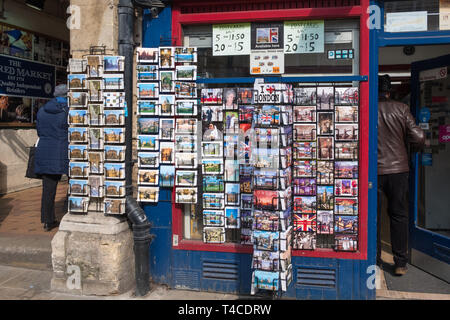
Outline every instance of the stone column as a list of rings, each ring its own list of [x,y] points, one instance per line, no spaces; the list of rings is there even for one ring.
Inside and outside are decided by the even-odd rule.
[[[84,295],[106,295],[121,294],[135,287],[135,278],[133,244],[133,236],[128,223],[125,217],[104,216],[103,212],[95,212],[95,208],[89,208],[89,213],[85,215],[66,214],[60,224],[59,230],[52,241],[52,253],[53,275],[51,286],[53,291]],[[74,12],[79,12],[80,28],[71,30],[70,35],[71,54],[73,58],[80,58],[88,53],[91,46],[106,46],[106,54],[118,55],[118,0],[71,0],[71,5],[77,6]]]

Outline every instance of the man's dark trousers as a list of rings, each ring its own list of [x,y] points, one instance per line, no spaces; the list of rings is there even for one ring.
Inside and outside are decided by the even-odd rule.
[[[381,240],[380,235],[381,231],[381,213],[383,193],[387,196],[387,208],[390,219],[390,230],[392,250],[396,267],[405,267],[408,260],[408,208],[407,197],[409,185],[408,172],[402,173],[382,175],[378,175],[378,207],[377,254],[377,258],[381,258]]]
[[[42,176],[43,186],[41,206],[41,223],[52,224],[55,220],[55,198],[57,189],[57,185],[62,176],[63,175],[57,175],[43,174]]]

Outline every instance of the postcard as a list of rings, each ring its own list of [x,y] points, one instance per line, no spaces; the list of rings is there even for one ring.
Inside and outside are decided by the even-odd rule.
[[[202,142],[202,157],[223,157],[223,146],[222,142]]]
[[[294,214],[293,219],[293,224],[295,233],[296,232],[316,232],[317,226],[317,215],[315,214]]]
[[[346,198],[336,197],[335,200],[335,214],[338,215],[358,215],[358,199],[356,198]]]
[[[110,126],[123,126],[125,123],[125,111],[123,110],[105,110],[104,113],[104,121],[105,125]]]
[[[184,134],[191,135],[195,135],[197,132],[197,119],[183,118],[177,118],[176,121],[176,125],[175,134],[179,134],[183,135]]]
[[[294,122],[299,123],[303,123],[316,122],[316,106],[294,106]]]
[[[316,142],[294,142],[293,146],[294,158],[297,159],[312,159],[316,158],[317,150],[317,146]]]
[[[155,186],[159,185],[159,177],[160,173],[159,170],[144,170],[140,169],[139,171],[138,169],[138,184],[141,185],[150,185]]]
[[[335,229],[335,233],[353,234],[357,234],[358,232],[358,216],[340,216],[336,215],[335,218],[335,224],[334,222]]]
[[[69,174],[70,178],[81,178],[88,177],[89,169],[89,163],[87,162],[70,162],[69,165]]]
[[[358,135],[359,131],[358,128],[358,124],[336,124],[336,129],[335,127],[336,135],[336,139],[337,141],[346,140],[358,140]]]
[[[75,92],[71,91],[69,92],[68,93],[68,106],[71,108],[85,108],[87,103],[87,93],[83,92]]]
[[[279,152],[280,154],[279,149],[266,149],[256,148],[252,150],[251,157],[251,164],[252,164],[257,168],[278,168],[279,166],[279,161],[280,157]]]
[[[88,121],[87,120],[87,111],[85,110],[69,110],[68,115],[68,119],[69,125],[87,125]]]
[[[253,88],[238,88],[238,100],[239,104],[252,104],[253,102]]]
[[[262,210],[275,210],[279,209],[279,195],[277,191],[259,190],[254,190],[254,199],[253,197],[254,205],[255,207]]]
[[[158,63],[159,59],[159,49],[157,48],[137,48],[137,60],[142,63]]]
[[[330,161],[318,161],[317,164],[317,183],[320,184],[327,185],[334,184],[334,162]]]
[[[317,173],[317,162],[314,160],[297,160],[295,161],[294,162],[294,177],[300,178],[303,177],[315,177]]]
[[[104,124],[104,113],[103,104],[99,104],[89,103],[88,106],[88,120],[89,124],[93,126],[102,125]]]
[[[109,74],[103,76],[104,85],[104,89],[111,90],[123,90],[124,88],[124,83],[123,74]]]
[[[197,53],[196,48],[182,47],[176,47],[174,48],[175,56],[175,63],[193,63],[197,62]]]
[[[223,92],[224,104],[224,110],[234,110],[238,109],[237,100],[237,96],[236,89],[234,88],[224,88]]]
[[[118,179],[124,179],[125,177],[125,164],[123,163],[106,163],[104,164],[105,174],[106,178],[109,179],[113,180]]]
[[[333,215],[333,211],[318,211],[317,216],[317,233],[320,234],[333,234],[334,224]]]
[[[358,177],[359,169],[359,165],[358,161],[336,161],[335,164],[335,174],[336,178],[344,178],[357,179]]]
[[[174,92],[174,71],[161,70],[159,71],[160,85],[159,92],[161,93],[166,92],[164,93],[170,92]]]
[[[125,155],[126,147],[124,146],[105,146],[104,148],[105,160],[114,162],[117,161],[125,161]]]
[[[158,84],[156,83],[139,83],[137,84],[138,88],[138,98],[141,99],[147,99],[145,98],[152,99],[157,99],[159,96],[159,91]]]
[[[104,106],[108,108],[124,108],[125,104],[125,93],[123,92],[104,92],[103,95],[105,100],[104,102]]]
[[[317,129],[315,124],[294,124],[294,130],[293,128],[294,134],[294,138],[296,142],[307,141],[312,141],[316,140]]]
[[[142,202],[148,202],[157,203],[159,199],[159,187],[138,187],[138,194],[137,201]]]
[[[332,112],[319,112],[318,115],[318,135],[333,135],[334,131],[334,127],[333,114]]]
[[[88,195],[88,181],[86,180],[80,180],[70,179],[69,182],[69,194],[72,195],[79,195],[83,196]]]
[[[272,272],[259,270],[255,270],[253,274],[254,281],[254,286],[259,289],[272,291],[275,292],[279,290],[280,290],[280,284],[279,273],[277,272]]]
[[[203,242],[206,243],[224,243],[225,241],[225,228],[221,227],[205,227],[203,230]]]
[[[239,205],[240,203],[240,184],[238,183],[226,183],[225,190],[225,204],[228,205]]]
[[[197,152],[197,136],[192,135],[179,135],[175,136],[175,152],[179,152],[192,153]]]
[[[333,186],[317,186],[317,209],[320,210],[333,210],[334,208],[334,190]]]
[[[124,197],[126,189],[125,188],[125,181],[105,181],[105,195],[108,197]]]
[[[352,197],[358,196],[358,180],[354,179],[336,179],[335,182],[335,195],[338,196],[354,196]]]
[[[173,141],[175,136],[175,119],[165,119],[161,118],[160,121],[159,130],[159,139],[162,140],[169,140]]]
[[[335,116],[336,122],[343,122],[341,123],[350,122],[358,122],[359,117],[358,108],[357,106],[336,106],[335,111]]]
[[[69,140],[69,142],[82,143],[87,143],[88,141],[88,137],[87,128],[81,127],[83,128],[75,128],[71,127],[73,128],[68,128]]]
[[[219,209],[224,209],[224,194],[216,193],[203,193],[203,208],[206,209],[216,209],[221,210]]]
[[[279,182],[280,178],[279,176],[278,169],[266,168],[262,168],[260,169],[255,169],[254,174],[254,178],[253,183],[255,188],[260,189],[269,189],[276,190],[279,186]]]
[[[202,173],[205,174],[223,174],[223,166],[224,164],[223,159],[202,159]]]
[[[312,105],[316,105],[317,91],[316,87],[302,87],[298,88],[294,88],[294,92],[295,98],[294,100],[296,105],[307,105],[311,106]]]
[[[295,213],[308,214],[315,214],[316,212],[316,205],[317,201],[315,196],[307,197],[309,196],[294,196],[293,204]]]
[[[236,111],[228,111],[224,113],[224,131],[228,133],[239,133],[239,113]]]
[[[104,188],[103,183],[104,185],[103,177],[101,176],[89,176],[88,180],[89,186],[89,196],[95,198],[103,197],[104,195]]]
[[[244,193],[252,193],[253,189],[252,188],[252,177],[250,176],[242,176],[241,174],[240,178],[241,188],[241,192]]]
[[[223,120],[223,114],[222,109],[223,111],[223,106],[221,105],[209,105],[207,106],[203,105],[202,108],[202,121],[209,123],[214,122],[222,122]]]
[[[118,215],[126,214],[125,213],[125,209],[126,199],[110,199],[106,198],[105,200],[104,198],[104,210],[105,214]]]
[[[166,142],[161,141],[160,144],[160,163],[163,164],[172,164],[176,163],[174,158],[175,152],[174,150],[175,146],[174,142]]]
[[[240,174],[239,170],[240,168],[239,164],[239,160],[232,160],[227,159],[225,160],[224,175],[225,181],[232,182],[239,182],[239,174]]]
[[[254,167],[250,164],[240,164],[240,175],[243,176],[252,176],[254,171]]]
[[[223,210],[203,210],[203,225],[206,226],[223,226],[225,225],[224,212]]]
[[[89,147],[90,149],[101,150],[103,149],[104,141],[104,132],[102,129],[98,128],[90,128],[89,131]]]
[[[232,229],[239,229],[240,227],[240,208],[238,207],[225,207],[225,228]]]
[[[88,155],[89,162],[90,168],[89,170],[91,174],[103,174],[104,170],[104,163],[103,165],[104,159],[104,153],[102,152],[89,152]]]
[[[104,56],[103,58],[104,72],[123,72],[124,70],[125,57],[121,56]]]
[[[176,113],[174,113],[175,97],[174,95],[173,95],[160,95],[159,98],[159,107],[160,105],[159,114],[161,116],[172,116]]]
[[[158,168],[159,166],[159,159],[160,157],[159,152],[139,152],[138,155],[138,167],[141,168]]]
[[[197,116],[198,111],[197,108],[197,100],[177,100],[175,103],[175,115],[182,116]]]
[[[74,160],[87,160],[87,146],[85,145],[69,145],[69,159]]]
[[[87,83],[87,87],[89,96],[88,97],[89,101],[102,101],[103,103],[103,93],[104,85],[105,83],[101,80],[88,80]]]
[[[85,197],[69,197],[68,200],[68,211],[70,212],[83,213],[87,212],[89,202],[89,198]]]
[[[68,64],[67,72],[70,73],[86,73],[87,60],[85,59],[76,59],[70,58]]]
[[[175,199],[176,203],[186,203],[193,204],[197,203],[197,195],[198,189],[196,188],[191,188],[183,187],[185,188],[177,187],[175,193],[176,191],[176,195]]]
[[[253,232],[253,236],[255,248],[255,250],[279,251],[280,249],[280,232],[272,232],[268,231],[254,230]]]
[[[272,231],[277,231],[281,230],[286,229],[286,221],[284,218],[280,217],[280,213],[276,212],[256,210],[254,212],[254,223],[253,230]]]
[[[203,176],[203,192],[222,192],[222,194],[225,190],[223,176],[219,175],[207,175]]]
[[[280,252],[274,252],[259,250],[254,250],[253,255],[252,268],[261,270],[270,271],[279,271],[281,266],[280,265]]]
[[[158,66],[154,65],[148,65],[139,64],[137,67],[138,82],[153,81],[158,81],[159,77]]]
[[[241,209],[244,210],[252,210],[253,206],[253,194],[241,194],[241,203],[240,201]]]
[[[333,147],[334,143],[334,139],[331,137],[318,137],[318,159],[323,160],[332,160],[334,157],[334,149]]]
[[[293,242],[293,249],[296,250],[315,250],[316,248],[316,234],[313,232],[296,232],[294,233]]]
[[[103,66],[103,61],[101,56],[99,55],[88,55],[87,57],[86,55],[87,65],[87,71],[88,77],[94,78],[101,77],[102,77],[104,67]]]
[[[294,115],[292,106],[288,105],[282,105],[281,108],[281,125],[288,126],[293,124]]]
[[[316,179],[312,178],[296,178],[295,177],[293,186],[294,188],[294,194],[297,195],[305,195],[309,196],[316,195]]]
[[[356,87],[336,87],[335,90],[335,104],[338,105],[358,105],[359,103],[359,89]]]
[[[229,134],[224,137],[224,157],[227,159],[237,159],[238,155],[239,137],[239,135],[235,134]]]
[[[279,139],[280,135],[280,130],[275,128],[254,128],[254,137],[259,148],[264,148],[268,147],[273,148],[278,148],[280,143]]]
[[[180,153],[176,153],[175,156],[175,167],[179,169],[196,169],[198,166],[198,153],[188,153],[182,152]]]
[[[335,250],[340,251],[357,251],[358,249],[358,236],[356,233],[355,235],[351,234],[336,234],[335,237]]]
[[[176,185],[179,186],[185,186],[192,187],[197,186],[197,177],[198,171],[176,170]]]
[[[158,150],[159,148],[159,136],[155,135],[139,135],[137,136],[138,140],[138,149],[141,150]]]
[[[160,47],[159,50],[159,67],[162,68],[172,69],[175,65],[174,62],[174,48],[170,47]]]
[[[104,128],[104,131],[105,143],[116,144],[120,144],[125,142],[125,129],[123,128]]]
[[[178,80],[193,80],[193,81],[197,79],[197,66],[193,65],[177,65],[175,71],[175,79]]]
[[[223,89],[219,88],[215,89],[211,88],[204,88],[202,89],[201,90],[201,103],[204,104],[220,104],[222,109],[222,101]]]
[[[197,89],[196,82],[176,81],[175,82],[175,94],[177,98],[197,98]]]
[[[223,141],[223,127],[221,123],[205,123],[202,127],[203,136],[203,141]]]
[[[87,87],[87,76],[83,74],[70,74],[66,77],[68,77],[68,86],[69,90],[75,89],[76,90],[81,89],[86,89]]]
[[[253,119],[254,107],[253,105],[240,105],[239,108],[239,121],[241,124],[244,123],[251,123]]]
[[[152,134],[154,135],[158,134],[159,136],[159,127],[160,123],[159,118],[149,118],[139,117],[137,120],[137,130],[138,134]]]
[[[333,110],[334,108],[334,87],[317,87],[317,109],[320,110]]]
[[[358,142],[336,142],[336,159],[346,160],[346,159],[350,160],[354,160],[358,159],[359,153]]]
[[[280,106],[272,105],[263,105],[262,107],[258,107],[254,112],[255,121],[257,125],[268,126],[276,126],[280,125]]]
[[[161,165],[160,168],[160,187],[173,187],[175,184],[175,166],[167,165]]]

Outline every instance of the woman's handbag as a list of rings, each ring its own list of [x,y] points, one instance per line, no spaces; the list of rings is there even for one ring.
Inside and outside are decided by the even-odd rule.
[[[34,179],[40,179],[42,178],[41,175],[35,173],[35,154],[39,139],[38,140],[35,145],[36,146],[29,147],[29,155],[27,169],[25,177],[27,178]]]

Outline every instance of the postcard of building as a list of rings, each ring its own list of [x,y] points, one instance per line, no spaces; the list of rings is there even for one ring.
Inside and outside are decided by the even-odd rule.
[[[334,108],[334,87],[317,87],[317,109],[320,110],[333,110]]]
[[[280,214],[277,212],[267,211],[255,210],[254,213],[254,221],[253,230],[272,231],[277,231],[281,230],[282,225],[280,219]]]
[[[293,130],[294,132],[294,140],[297,142],[308,141],[312,141],[316,140],[317,131],[316,124],[294,124]]]
[[[159,187],[138,187],[138,196],[137,200],[140,202],[149,202],[154,203],[158,202],[159,198]]]
[[[88,195],[88,182],[87,180],[83,180],[69,179],[69,194],[75,196],[84,196]]]
[[[296,178],[293,180],[294,194],[294,195],[307,196],[311,196],[316,195],[316,179],[314,178]]]
[[[139,152],[138,155],[138,167],[141,168],[158,168],[159,166],[159,159],[160,157],[159,152]]]
[[[318,159],[323,160],[333,160],[334,158],[334,139],[331,137],[318,137]]]
[[[137,136],[138,140],[138,146],[139,150],[147,150],[154,151],[159,149],[159,136],[157,135],[139,135]]]
[[[159,49],[157,48],[144,48],[140,47],[136,49],[137,51],[137,61],[141,62],[142,63],[158,63],[159,59]]]
[[[126,146],[110,146],[108,145],[104,147],[105,160],[114,162],[119,161],[125,161],[125,154]]]
[[[105,110],[104,113],[104,121],[105,125],[110,126],[123,126],[125,123],[125,110]]]
[[[293,204],[295,213],[308,214],[315,214],[316,212],[316,207],[317,201],[315,196],[294,196]]]
[[[171,165],[161,165],[160,168],[160,187],[170,187],[168,188],[174,187],[175,183],[175,166]]]
[[[260,190],[255,190],[253,199],[255,208],[257,208],[263,210],[278,210],[279,208],[279,196],[278,191]]]
[[[121,215],[125,213],[125,209],[126,199],[111,199],[105,198],[104,201],[104,210],[105,214],[117,215]]]
[[[174,92],[175,89],[174,84],[174,71],[162,70],[160,70],[159,73],[160,84],[159,91],[161,93],[167,93]]]
[[[197,152],[197,136],[192,135],[176,135],[175,138],[175,152],[185,152],[190,153]]]
[[[317,143],[315,142],[294,142],[293,147],[293,151],[295,159],[315,159],[317,154]]]
[[[110,144],[121,144],[125,142],[125,129],[123,128],[105,128],[103,129],[104,133],[104,137],[105,143]]]
[[[257,250],[278,251],[281,250],[280,247],[280,232],[272,232],[268,231],[254,230],[253,234],[254,244],[254,249]]]
[[[216,193],[203,193],[203,209],[213,209],[220,210],[225,208],[225,199],[224,194]]]
[[[104,196],[104,178],[101,176],[89,176],[88,180],[89,186],[89,196],[95,198],[100,198]]]
[[[175,47],[174,50],[175,63],[193,63],[197,62],[197,52],[196,48],[182,47]]]
[[[163,164],[174,164],[175,162],[175,146],[174,142],[161,141],[160,144],[160,163]]]
[[[356,198],[348,198],[336,197],[335,200],[335,214],[338,215],[358,215],[358,199]]]
[[[105,124],[104,123],[104,108],[103,104],[93,103],[89,103],[88,106],[88,121],[89,125],[96,126]]]
[[[159,134],[159,127],[160,123],[159,118],[155,118],[139,117],[137,120],[137,130],[138,134],[147,134],[154,135]]]
[[[216,243],[220,244],[225,242],[225,228],[221,227],[205,227],[203,230],[203,242],[206,243]]]
[[[312,123],[316,122],[316,114],[317,114],[316,110],[316,106],[294,106],[294,122],[297,123]]]
[[[140,169],[139,171],[138,169],[138,184],[141,185],[147,185],[158,186],[159,184],[159,177],[160,173],[159,170]]]
[[[274,291],[274,292],[279,290],[280,288],[279,277],[279,273],[277,272],[272,272],[259,270],[255,270],[254,273],[253,277],[254,279],[253,283],[256,288],[264,290]]]
[[[204,210],[203,213],[203,224],[204,226],[208,226],[223,227],[225,224],[224,211],[222,210]]]
[[[157,99],[159,96],[159,87],[158,89],[159,84],[155,83],[139,83],[137,84],[138,88],[138,98],[141,99]]]
[[[175,65],[175,61],[174,48],[172,47],[160,47],[159,50],[159,66],[160,68],[173,69]]]
[[[227,207],[229,206],[225,207],[225,228],[230,229],[239,229],[240,227],[240,208],[238,207]]]
[[[105,196],[110,197],[124,197],[125,195],[126,190],[125,185],[125,181],[110,181],[106,180],[105,183]]]
[[[175,134],[180,135],[186,134],[189,135],[195,135],[197,132],[198,121],[197,119],[183,118],[178,118],[177,117],[176,122]]]
[[[147,100],[138,100],[137,103],[137,115],[150,115],[152,116],[159,115],[159,106],[155,101]]]
[[[318,135],[333,135],[334,131],[334,118],[333,120],[334,113],[332,112],[320,112],[317,114],[318,118]]]
[[[315,87],[302,87],[298,88],[294,88],[294,96],[295,96],[294,100],[296,105],[305,105],[307,106],[316,105],[317,95],[317,88]]]
[[[317,172],[317,161],[313,160],[294,160],[294,178],[311,177],[315,177]]]
[[[85,110],[81,110],[73,109],[68,111],[68,121],[69,125],[87,125],[88,121],[87,120],[87,111]]]
[[[336,87],[335,90],[335,105],[358,105],[359,103],[359,91],[358,87]]]
[[[357,106],[336,106],[335,109],[335,121],[338,123],[352,122],[354,123],[358,122],[359,117],[358,108]]]
[[[160,119],[159,130],[159,139],[162,140],[168,140],[173,141],[175,136],[175,119],[168,119],[162,118]]]
[[[223,176],[219,175],[207,175],[203,176],[203,192],[218,192],[223,193],[225,189],[224,180],[223,181]]]
[[[88,80],[87,82],[88,96],[88,100],[92,102],[96,101],[101,102],[103,101],[103,90],[105,86],[105,84],[103,80]]]
[[[280,265],[280,252],[273,252],[261,250],[255,250],[253,253],[252,268],[260,270],[269,271],[279,271]]]
[[[97,78],[102,77],[104,68],[103,64],[103,60],[101,56],[99,55],[89,55],[85,57],[87,61],[87,71],[88,77],[93,78]]]
[[[69,89],[70,90],[74,89],[75,90],[80,90],[87,89],[87,76],[84,74],[70,74],[66,77],[68,77],[68,83],[67,85]]]
[[[112,179],[110,180],[119,179],[124,179],[125,177],[125,164],[123,163],[105,163],[104,165],[105,175],[107,179]]]
[[[205,174],[223,174],[224,170],[224,163],[223,159],[202,159],[202,173]]]
[[[226,183],[225,188],[225,204],[228,205],[232,205],[230,206],[237,205],[237,207],[240,203],[240,184],[238,183]]]
[[[138,82],[153,81],[158,81],[159,79],[158,65],[150,65],[138,64],[137,67]]]
[[[335,195],[338,196],[351,196],[353,197],[358,196],[358,180],[354,179],[336,179],[335,182]]]
[[[358,128],[358,124],[336,124],[335,129],[336,135],[335,133],[336,139],[337,141],[348,140],[358,140],[359,132]]]
[[[196,82],[179,81],[175,81],[175,94],[177,98],[197,98],[197,87]]]
[[[77,128],[73,127],[68,129],[69,138],[69,142],[82,143],[87,143],[88,141],[88,132],[86,127],[79,127]]]
[[[252,193],[253,189],[252,188],[252,177],[250,176],[243,176],[242,173],[241,173],[239,181],[240,181],[241,189],[241,193]]]
[[[202,142],[202,157],[223,157],[223,146],[222,142]]]
[[[69,165],[69,174],[70,178],[83,178],[88,177],[89,169],[89,163],[87,162],[70,162]]]
[[[196,169],[198,166],[198,153],[188,153],[183,152],[179,153],[175,153],[175,167],[178,169]]]
[[[335,233],[344,234],[358,234],[358,216],[344,216],[336,215],[334,225],[335,229]]]
[[[335,164],[335,174],[336,178],[344,178],[357,179],[358,177],[359,169],[359,165],[358,161],[336,161]]]
[[[89,201],[89,197],[72,197],[72,196],[68,198],[68,211],[70,212],[79,213],[83,213],[87,212],[88,205]]]
[[[87,149],[88,151],[87,145],[69,145],[69,154],[68,158],[72,160],[87,160]]]
[[[103,58],[104,72],[123,72],[124,70],[125,57],[121,56],[104,56]]]
[[[109,90],[123,90],[124,88],[124,81],[123,74],[110,74],[106,75],[106,73],[103,77],[104,85],[104,89]]]
[[[104,152],[97,152],[90,151],[88,154],[89,166],[89,170],[90,174],[103,174],[104,172]]]
[[[359,151],[358,142],[336,142],[336,159],[343,160],[357,160],[359,157]]]
[[[340,251],[357,251],[358,249],[358,235],[356,234],[336,234],[335,237],[335,250]]]
[[[163,95],[159,95],[159,115],[162,116],[174,116],[175,112],[174,113],[175,105],[175,96],[173,95],[169,95],[165,94]]]
[[[239,164],[239,160],[231,160],[227,159],[225,160],[224,171],[224,175],[225,181],[232,182],[239,182],[239,171],[240,167]]]
[[[318,211],[317,216],[317,233],[320,234],[333,234],[334,229],[333,212],[334,211]]]
[[[253,194],[241,194],[241,199],[240,203],[242,211],[243,210],[252,210],[253,206]]]
[[[334,208],[334,190],[333,186],[317,186],[317,206],[318,210],[333,210]]]
[[[72,74],[75,73],[86,73],[87,59],[78,59],[70,58],[68,64],[68,72]]]
[[[68,106],[71,108],[86,108],[87,102],[87,93],[85,92],[75,92],[71,91],[67,93],[68,97]]]

